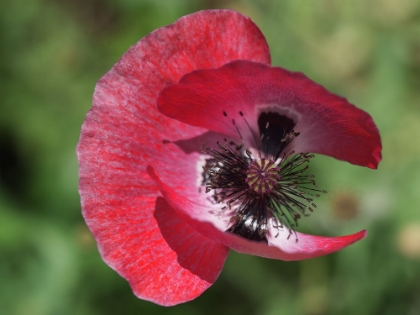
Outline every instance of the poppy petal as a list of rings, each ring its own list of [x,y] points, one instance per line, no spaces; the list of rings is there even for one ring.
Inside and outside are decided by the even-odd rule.
[[[255,138],[259,139],[258,118],[262,112],[276,112],[287,117],[295,122],[294,130],[301,133],[292,143],[292,149],[296,152],[309,152],[323,154],[358,165],[376,168],[381,159],[381,142],[378,130],[369,114],[351,104],[345,99],[329,92],[320,85],[312,81],[303,74],[250,61],[235,61],[218,69],[199,70],[186,75],[178,83],[167,87],[158,95],[158,109],[167,116],[191,125],[201,127],[238,138],[238,128],[247,142],[255,145]]]
[[[187,153],[173,143],[188,138],[200,136],[208,131],[203,129],[189,126],[163,116],[157,111],[155,99],[160,90],[167,85],[178,81],[185,73],[202,68],[214,68],[236,59],[248,59],[266,63],[270,62],[268,46],[261,32],[250,19],[234,11],[226,10],[209,10],[183,17],[173,24],[154,31],[128,50],[107,74],[97,84],[93,98],[93,105],[84,122],[77,150],[79,165],[79,191],[81,198],[83,215],[97,242],[104,261],[129,281],[135,293],[141,298],[165,305],[171,305],[187,301],[199,295],[217,278],[227,254],[227,248],[203,237],[192,229],[168,205],[157,207],[158,190],[146,172],[145,165],[153,162],[167,171],[163,177],[181,190],[196,186],[197,170],[185,168],[185,163],[192,164],[199,158],[198,153]],[[191,250],[200,248],[208,253],[198,256]]]
[[[160,180],[153,167],[149,166],[148,169],[149,174],[155,181],[165,199],[178,214],[195,229],[207,237],[221,243],[238,252],[247,254],[260,256],[273,259],[286,260],[286,261],[308,259],[329,254],[342,249],[362,239],[366,236],[366,231],[361,231],[351,235],[335,237],[327,237],[308,235],[296,232],[295,237],[291,237],[290,231],[285,228],[274,228],[273,224],[269,224],[269,228],[268,243],[251,241],[228,232],[225,232],[228,226],[229,218],[213,208],[192,201],[177,193]]]
[[[149,205],[151,209],[150,214],[137,215],[130,218],[114,217],[115,224],[94,231],[96,239],[105,240],[98,243],[99,250],[104,260],[123,277],[128,280],[134,293],[138,297],[161,305],[168,306],[188,301],[197,297],[217,280],[229,251],[227,247],[205,237],[188,226],[172,209],[163,198],[157,198],[154,205]],[[101,225],[103,221],[110,221],[112,214],[103,211],[96,213],[95,218]],[[98,225],[98,223],[91,220],[86,220],[89,225]]]

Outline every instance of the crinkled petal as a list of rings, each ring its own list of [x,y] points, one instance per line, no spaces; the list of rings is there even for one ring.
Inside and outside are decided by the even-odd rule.
[[[286,261],[307,259],[329,254],[344,248],[362,239],[366,236],[366,231],[361,231],[351,235],[335,237],[327,237],[308,235],[302,233],[298,233],[291,235],[289,230],[285,228],[275,228],[273,224],[269,224],[268,243],[251,241],[233,234],[225,231],[228,225],[229,219],[221,210],[217,210],[216,206],[212,208],[192,201],[179,194],[162,182],[153,168],[149,165],[148,170],[150,175],[155,181],[163,196],[176,212],[195,229],[205,236],[223,244],[236,251],[247,254],[256,255],[272,259],[287,260]]]
[[[310,152],[323,154],[358,165],[376,168],[381,159],[381,142],[378,130],[369,114],[351,104],[345,99],[329,92],[320,85],[312,81],[301,73],[296,73],[280,68],[249,61],[236,61],[217,69],[196,71],[184,76],[179,83],[167,87],[158,95],[158,108],[165,115],[193,126],[197,126],[238,138],[237,126],[248,143],[252,143],[255,134],[259,134],[257,120],[261,112],[276,112],[292,119],[296,123],[294,130],[300,132],[300,136],[293,140],[292,147],[295,152]],[[250,127],[246,127],[245,117]],[[249,132],[250,128],[254,132],[254,136]],[[231,122],[235,120],[236,126]]]
[[[168,206],[157,207],[156,199],[160,194],[154,183],[144,169],[152,161],[162,170],[164,179],[182,190],[197,189],[197,177],[196,164],[200,157],[198,153],[184,151],[182,147],[175,145],[180,141],[205,134],[207,130],[190,126],[168,118],[157,111],[155,99],[160,90],[169,84],[175,83],[186,73],[203,68],[214,68],[236,59],[247,59],[266,63],[270,62],[268,47],[263,35],[250,19],[230,10],[203,11],[181,18],[172,25],[156,30],[133,46],[97,84],[93,98],[93,105],[84,122],[77,150],[79,165],[79,190],[81,197],[83,215],[97,242],[104,261],[129,281],[137,296],[164,305],[172,305],[190,300],[202,292],[218,277],[227,253],[226,247],[200,236]],[[204,255],[196,255],[192,249]]]

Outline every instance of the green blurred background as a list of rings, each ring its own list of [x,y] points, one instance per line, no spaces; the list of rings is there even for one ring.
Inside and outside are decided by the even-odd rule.
[[[47,0],[2,0],[0,4],[0,305],[0,314],[36,315],[87,314],[306,314],[420,314],[420,144],[420,1],[416,0],[286,0],[234,1],[78,0],[65,1]],[[75,149],[83,119],[91,104],[91,97],[96,82],[132,44],[154,29],[171,23],[183,15],[207,8],[233,8],[251,17],[264,33],[271,48],[273,64],[304,73],[330,90],[343,96],[372,115],[381,132],[383,143],[383,161],[376,172],[320,156],[311,163],[319,186],[329,191],[319,202],[317,212],[305,221],[302,231],[323,235],[337,235],[351,233],[366,228],[369,233],[366,239],[336,254],[303,262],[281,262],[243,255],[232,252],[218,281],[200,297],[192,302],[171,308],[164,308],[135,298],[126,282],[102,262],[93,239],[81,216],[77,184],[78,179]]]

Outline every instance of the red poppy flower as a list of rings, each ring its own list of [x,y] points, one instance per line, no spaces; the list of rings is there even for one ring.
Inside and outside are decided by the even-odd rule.
[[[323,154],[358,165],[376,168],[381,158],[381,145],[378,131],[369,115],[301,74],[270,66],[269,48],[261,32],[250,19],[230,10],[200,11],[182,18],[169,26],[156,30],[133,46],[97,84],[93,98],[93,105],[84,122],[78,147],[80,181],[79,186],[84,217],[95,238],[104,261],[129,282],[135,294],[140,298],[168,306],[194,299],[215,282],[220,273],[229,250],[281,260],[295,260],[311,258],[337,251],[363,238],[366,231],[342,237],[319,237],[294,232],[298,219],[313,210],[315,196],[323,191],[316,189],[313,176],[305,173],[313,152]]]

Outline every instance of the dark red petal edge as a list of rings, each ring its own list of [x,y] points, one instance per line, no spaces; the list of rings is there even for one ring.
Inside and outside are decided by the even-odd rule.
[[[358,165],[376,169],[381,159],[381,140],[378,130],[369,114],[351,104],[345,99],[329,92],[325,88],[311,80],[301,73],[295,73],[284,69],[250,61],[235,61],[218,69],[199,70],[184,76],[180,82],[167,87],[158,95],[158,109],[167,116],[191,125],[201,127],[221,133],[231,137],[238,137],[238,133],[232,122],[233,118],[248,142],[253,142],[247,127],[239,112],[244,114],[254,132],[258,134],[257,119],[261,111],[275,111],[295,118],[296,122],[295,130],[301,133],[293,142],[293,149],[297,152],[310,152],[323,154]]]
[[[226,10],[203,11],[181,18],[172,25],[156,30],[133,46],[97,84],[93,99],[93,105],[84,122],[77,150],[80,176],[79,189],[81,197],[83,215],[98,244],[100,252],[105,262],[128,280],[137,297],[163,305],[173,305],[194,299],[215,281],[221,270],[228,251],[226,247],[207,239],[190,228],[163,200],[158,201],[159,191],[145,171],[145,166],[152,161],[162,170],[165,179],[181,189],[187,189],[196,183],[195,162],[197,155],[187,154],[171,143],[178,140],[198,136],[206,130],[189,126],[161,115],[157,110],[155,100],[160,90],[167,85],[176,82],[186,73],[203,68],[215,68],[236,59],[246,59],[270,63],[268,46],[261,32],[250,19],[234,11]]]

